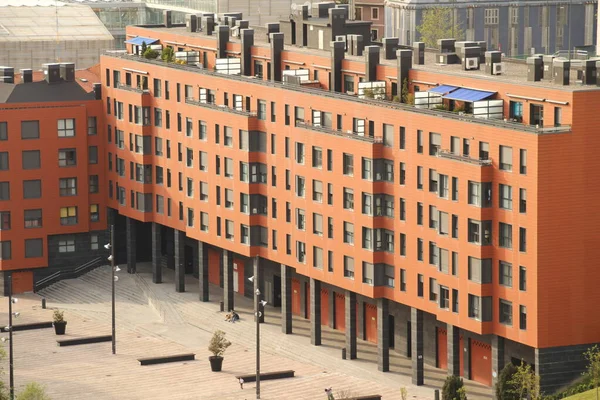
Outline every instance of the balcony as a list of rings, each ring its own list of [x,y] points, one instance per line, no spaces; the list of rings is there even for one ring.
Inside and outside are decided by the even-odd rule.
[[[305,129],[323,133],[338,136],[370,143],[377,144],[383,144],[383,137],[377,137],[361,136],[355,133],[339,131],[334,129],[321,126],[316,126],[306,122],[300,121],[296,121],[296,126]]]
[[[457,161],[480,166],[492,166],[492,160],[490,159],[483,160],[471,158],[467,156],[459,155],[461,154],[455,154],[448,150],[440,150],[438,153],[438,157]]]
[[[210,102],[202,102],[197,100],[193,98],[186,98],[185,100],[186,104],[203,107],[219,111],[226,112],[247,117],[255,117],[257,116],[256,112],[234,109],[224,105],[218,105],[214,103]]]
[[[140,94],[150,94],[150,91],[147,89],[143,89],[136,87],[120,83],[117,86],[118,89],[124,90]]]

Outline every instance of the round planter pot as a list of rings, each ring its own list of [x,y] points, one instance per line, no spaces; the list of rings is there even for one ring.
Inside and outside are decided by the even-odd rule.
[[[54,322],[53,324],[55,331],[56,335],[63,335],[65,334],[67,322],[65,321],[61,322]]]
[[[224,357],[216,356],[210,356],[209,359],[211,367],[211,370],[214,372],[220,372],[222,368],[223,358]]]

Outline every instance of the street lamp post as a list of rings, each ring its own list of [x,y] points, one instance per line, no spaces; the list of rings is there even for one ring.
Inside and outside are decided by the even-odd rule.
[[[9,275],[8,279],[9,305],[9,325],[5,328],[9,333],[9,339],[8,337],[9,345],[9,386],[10,400],[14,400],[14,360],[13,351],[13,316],[18,318],[19,314],[18,312],[13,313],[12,308],[13,304],[17,303],[18,299],[12,297],[12,276]],[[2,338],[3,343],[7,339]]]
[[[260,398],[260,321],[262,314],[261,309],[268,303],[265,301],[261,301],[260,298],[261,294],[260,289],[257,288],[255,292],[255,308],[256,334],[256,399],[259,400]],[[253,276],[247,279],[252,282],[254,282],[255,277]]]
[[[110,253],[108,259],[111,263],[111,292],[112,302],[111,306],[112,310],[112,354],[116,354],[116,317],[115,294],[115,284],[118,278],[114,273],[120,271],[118,265],[115,265],[114,245],[114,224],[111,224],[110,233],[110,242],[104,246]]]

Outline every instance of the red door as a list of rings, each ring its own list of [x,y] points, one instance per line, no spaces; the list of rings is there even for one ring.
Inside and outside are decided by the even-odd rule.
[[[437,328],[437,367],[443,370],[447,370],[448,368],[447,362],[448,356],[448,346],[447,348],[448,341],[447,330],[442,328]]]
[[[491,346],[476,340],[471,340],[471,379],[491,387],[492,379],[492,367]]]
[[[345,332],[345,298],[344,294],[335,293],[335,329]]]
[[[234,271],[237,271],[237,290],[236,292],[242,295],[244,295],[244,282],[245,264],[243,260],[238,258],[234,258]]]
[[[213,249],[209,249],[208,255],[209,271],[209,283],[220,286],[220,263],[221,253],[218,251]]]
[[[293,279],[292,277],[291,281],[292,285],[291,284],[292,292],[292,314],[296,315],[301,316],[301,290],[300,281],[297,279]]]
[[[33,271],[21,271],[19,272],[12,272],[12,294],[18,294],[28,292],[33,292]]]
[[[464,342],[462,334],[459,339],[459,347],[460,351],[459,360],[460,376],[464,376]]]
[[[327,289],[321,289],[321,325],[328,325],[329,319],[329,303],[328,299],[329,297]]]
[[[365,328],[366,340],[373,343],[377,343],[377,309],[376,305],[369,304],[365,304]]]

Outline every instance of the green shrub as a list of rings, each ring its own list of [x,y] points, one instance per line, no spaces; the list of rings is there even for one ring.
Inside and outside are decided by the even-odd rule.
[[[495,389],[496,393],[496,398],[506,400],[519,400],[519,396],[517,394],[514,385],[510,383],[516,371],[516,367],[511,362],[503,368],[498,377]]]
[[[16,400],[50,400],[50,398],[45,392],[44,387],[37,383],[33,382],[27,384],[25,388],[21,392],[16,395]]]
[[[447,377],[444,383],[442,390],[442,400],[457,400],[461,399],[459,391],[463,386],[463,381],[461,377],[452,375]]]
[[[175,54],[173,48],[169,47],[167,47],[163,49],[161,55],[161,59],[166,62],[174,62],[175,58]]]
[[[156,50],[149,48],[142,54],[144,58],[149,59],[155,59],[157,58],[159,54]]]

